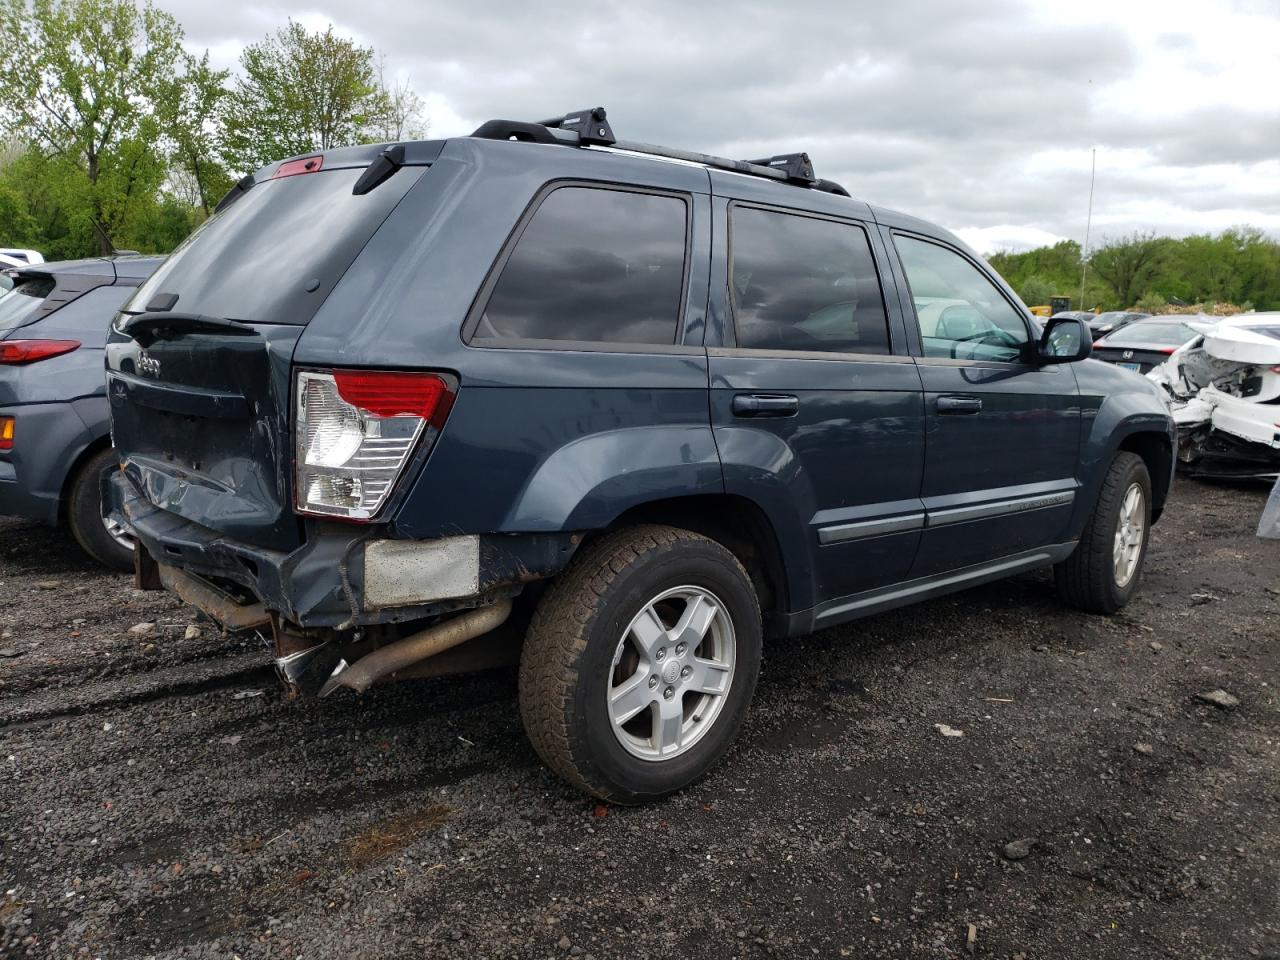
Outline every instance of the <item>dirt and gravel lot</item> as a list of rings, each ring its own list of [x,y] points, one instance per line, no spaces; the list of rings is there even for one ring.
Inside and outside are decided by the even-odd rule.
[[[1110,620],[1059,609],[1046,576],[1029,576],[767,648],[754,710],[739,743],[716,773],[675,799],[640,809],[594,806],[538,766],[519,728],[513,671],[421,682],[299,705],[279,696],[264,650],[195,622],[179,603],[93,569],[67,539],[18,521],[0,521],[0,884],[0,954],[39,957],[922,957],[1280,957],[1280,543],[1253,538],[1266,490],[1182,482],[1156,535],[1141,598]],[[1196,700],[1219,688],[1239,699],[1230,709]]]

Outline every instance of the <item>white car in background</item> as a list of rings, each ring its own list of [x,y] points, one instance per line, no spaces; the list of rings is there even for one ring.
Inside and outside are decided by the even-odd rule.
[[[1166,362],[1154,368],[1146,375],[1160,386],[1169,398],[1171,412],[1179,431],[1179,462],[1188,474],[1204,476],[1269,478],[1280,475],[1280,312],[1241,314],[1224,319],[1174,352]]]
[[[7,269],[15,267],[24,267],[45,262],[44,257],[38,251],[18,248],[0,248],[0,269]]]

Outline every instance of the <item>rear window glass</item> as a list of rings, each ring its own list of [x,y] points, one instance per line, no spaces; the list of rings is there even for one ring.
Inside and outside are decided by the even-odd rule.
[[[1125,343],[1146,343],[1168,345],[1180,345],[1195,337],[1197,333],[1191,328],[1181,323],[1136,323],[1125,326],[1104,338],[1106,344]]]
[[[681,197],[590,187],[560,187],[545,197],[504,265],[476,329],[476,341],[539,340],[641,344],[673,344],[676,338],[683,292],[689,207]]]
[[[859,227],[838,222],[745,207],[734,207],[731,216],[731,281],[737,339],[739,347],[784,350],[885,354],[890,352],[886,312],[866,232]]]
[[[51,276],[40,275],[35,277],[19,278],[12,288],[0,293],[0,331],[11,330],[30,321],[45,299],[54,288],[55,282]]]
[[[351,190],[364,168],[326,170],[261,182],[221,212],[212,216],[167,258],[128,305],[130,312],[141,312],[159,293],[177,294],[174,312],[195,313],[247,322],[306,324],[367,242],[426,167],[407,166],[377,188],[362,196],[353,196]]]

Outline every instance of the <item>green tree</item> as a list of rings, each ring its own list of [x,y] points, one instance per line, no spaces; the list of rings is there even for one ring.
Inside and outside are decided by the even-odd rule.
[[[1143,293],[1152,289],[1152,283],[1165,263],[1169,242],[1150,233],[1136,233],[1123,239],[1109,241],[1094,251],[1089,258],[1090,271],[1105,282],[1114,294],[1113,306],[1128,307]]]
[[[373,50],[335,35],[331,26],[323,32],[311,33],[291,19],[286,27],[245,49],[239,61],[243,74],[237,78],[225,104],[226,152],[234,170],[245,173],[272,160],[371,140],[369,129],[386,110],[385,97],[378,85]]]
[[[0,0],[0,107],[16,133],[53,162],[46,168],[63,182],[68,174],[78,174],[79,183],[59,183],[71,193],[80,193],[71,215],[87,220],[101,253],[108,253],[140,206],[153,202],[165,168],[158,151],[161,129],[158,118],[174,111],[163,99],[174,87],[172,80],[182,59],[181,30],[174,18],[146,2],[142,6],[127,0]]]
[[[227,92],[228,71],[211,69],[207,50],[200,59],[184,53],[184,69],[164,99],[170,113],[165,117],[170,146],[167,192],[199,210],[202,219],[210,214],[212,207],[234,182],[227,171],[221,148],[222,133],[219,124]]]

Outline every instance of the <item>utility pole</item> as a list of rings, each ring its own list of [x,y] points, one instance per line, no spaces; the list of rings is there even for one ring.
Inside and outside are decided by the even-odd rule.
[[[1087,271],[1092,210],[1096,172],[1096,147],[1091,149],[1091,174],[1086,228],[1082,253],[1082,274],[1079,309],[1086,310],[1084,300]]]

